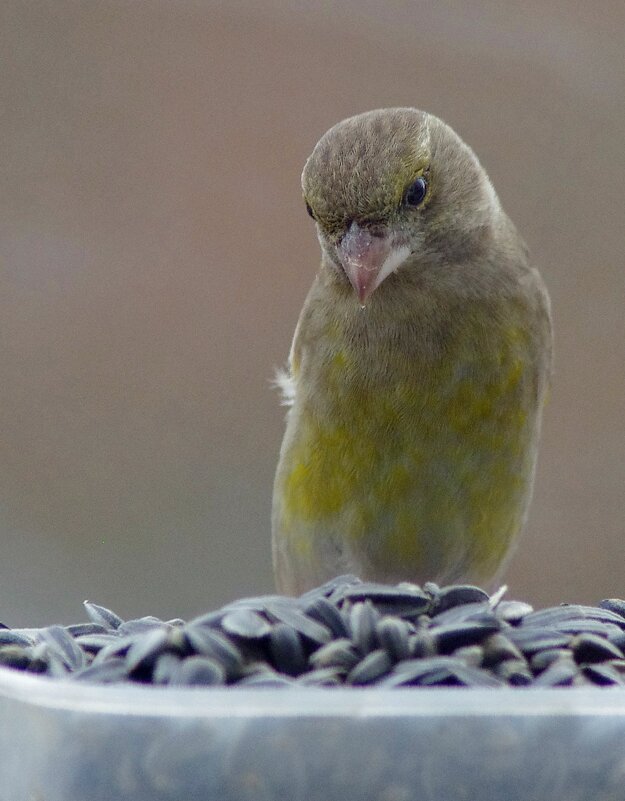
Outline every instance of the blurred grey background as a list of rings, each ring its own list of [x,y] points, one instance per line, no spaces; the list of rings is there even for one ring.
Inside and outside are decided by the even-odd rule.
[[[557,371],[546,419],[531,520],[508,574],[511,595],[541,604],[625,596],[624,258],[625,4],[605,1],[599,7],[555,0],[447,2],[256,2],[1,0],[0,16],[0,619],[12,625],[81,621],[84,597],[112,607],[122,615],[189,616],[245,594],[272,592],[269,539],[270,494],[285,414],[268,380],[286,358],[295,321],[316,269],[319,249],[301,198],[299,178],[303,162],[322,132],[345,116],[379,106],[416,105],[444,118],[474,147],[551,288],[557,334]]]

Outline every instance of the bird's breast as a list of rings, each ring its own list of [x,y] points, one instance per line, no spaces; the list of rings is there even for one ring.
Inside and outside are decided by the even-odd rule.
[[[371,340],[367,343],[329,335],[313,353],[303,353],[296,402],[290,414],[278,476],[283,531],[333,530],[352,543],[367,540],[375,562],[376,541],[383,557],[423,564],[425,551],[436,563],[436,553],[451,553],[450,537],[456,544],[469,537],[474,547],[498,559],[521,522],[532,476],[539,409],[536,393],[536,368],[530,330],[513,318],[494,332],[465,325],[462,335],[449,336],[436,359],[430,350],[420,355],[418,342]]]

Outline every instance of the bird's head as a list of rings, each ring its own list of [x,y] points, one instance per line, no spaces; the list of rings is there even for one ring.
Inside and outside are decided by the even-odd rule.
[[[350,283],[363,307],[374,291],[391,276],[413,270],[426,263],[448,263],[472,254],[488,234],[499,205],[492,186],[472,150],[444,123],[436,117],[412,108],[394,108],[367,112],[347,119],[332,127],[317,143],[303,170],[302,184],[307,210],[316,223],[325,266],[333,272],[337,280]]]

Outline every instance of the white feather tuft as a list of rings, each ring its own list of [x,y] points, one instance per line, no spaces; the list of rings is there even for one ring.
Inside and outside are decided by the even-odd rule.
[[[288,368],[279,368],[275,370],[275,375],[272,386],[280,390],[281,394],[282,394],[281,405],[286,406],[292,406],[295,400],[296,390],[296,384],[294,379]]]

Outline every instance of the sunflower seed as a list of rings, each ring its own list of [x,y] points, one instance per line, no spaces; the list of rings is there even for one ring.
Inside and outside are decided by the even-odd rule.
[[[146,616],[141,618],[122,622],[118,628],[118,632],[123,635],[130,634],[130,635],[147,633],[153,631],[165,631],[170,628],[166,623],[152,616]]]
[[[607,638],[609,642],[610,642],[618,648],[625,654],[625,631],[622,631],[618,633],[608,633]]]
[[[123,619],[107,608],[103,607],[88,601],[84,601],[84,606],[88,616],[93,623],[100,624],[108,630],[113,629],[117,629],[124,622]]]
[[[501,601],[496,607],[495,612],[498,617],[502,620],[509,623],[517,623],[523,620],[529,614],[533,612],[533,608],[530,604],[514,600],[512,601]]]
[[[607,610],[616,614],[625,620],[625,600],[612,598],[614,599],[605,599],[599,602],[598,607],[602,609]]]
[[[483,623],[473,622],[455,625],[445,625],[436,627],[431,630],[438,651],[444,654],[449,653],[455,649],[464,646],[478,644],[482,643],[488,636],[498,631],[500,627],[499,622],[491,623],[487,622]]]
[[[75,673],[70,674],[71,678],[80,681],[94,681],[100,683],[113,683],[128,680],[128,674],[125,661],[122,657],[112,657],[105,662],[88,666]]]
[[[570,646],[575,658],[578,663],[589,663],[600,662],[610,659],[619,659],[623,658],[623,653],[614,645],[605,639],[601,637],[591,634],[580,634],[571,641]]]
[[[404,620],[394,617],[390,617],[386,616],[379,620],[375,626],[375,632],[377,640],[382,648],[387,651],[394,661],[398,661],[409,658],[411,654],[410,649],[409,637],[410,629],[408,624]]]
[[[554,627],[556,631],[575,635],[578,634],[592,634],[604,637],[615,636],[617,637],[624,632],[618,627],[611,623],[602,623],[598,621],[583,619],[565,621]]]
[[[181,658],[178,654],[171,652],[166,652],[159,655],[154,666],[152,673],[152,682],[155,684],[169,684],[178,673],[181,660]]]
[[[226,615],[232,612],[242,610],[254,611],[260,614],[265,614],[268,609],[277,605],[289,607],[293,608],[298,606],[298,599],[277,595],[264,595],[244,598],[229,602],[227,605],[217,612],[209,613],[201,617],[208,618],[211,614],[214,616],[218,615],[222,618]]]
[[[567,646],[572,638],[571,635],[557,632],[552,629],[533,627],[520,627],[518,628],[511,628],[506,631],[506,635],[525,655],[532,654],[538,651],[546,649],[558,648]]]
[[[48,646],[44,646],[46,650],[44,653],[40,653],[37,658],[46,662],[46,674],[54,678],[65,678],[72,673],[71,669],[63,659],[53,650]]]
[[[31,662],[31,657],[24,648],[14,644],[0,646],[0,665],[22,670],[28,668]]]
[[[430,597],[416,585],[398,585],[394,587],[387,585],[368,583],[364,583],[350,588],[345,592],[343,597],[347,600],[354,602],[359,602],[371,601],[381,613],[398,615],[404,617],[413,618],[424,612],[430,607]]]
[[[580,624],[585,621],[593,621],[601,623],[612,623],[621,627],[625,626],[625,620],[613,612],[606,609],[602,609],[580,605],[573,604],[539,610],[531,613],[524,617],[521,625],[528,626],[559,627],[568,622],[576,622]]]
[[[419,658],[434,656],[437,651],[435,638],[430,631],[418,631],[414,634],[409,636],[409,652],[412,657]]]
[[[279,623],[272,627],[269,636],[269,650],[274,666],[281,672],[291,676],[297,676],[305,671],[307,664],[306,655],[298,632],[284,623]]]
[[[453,651],[452,656],[457,659],[461,660],[464,664],[473,667],[481,667],[484,659],[484,649],[480,646],[473,645],[475,646],[464,646]]]
[[[342,638],[351,636],[351,630],[338,608],[324,597],[322,596],[313,601],[305,607],[305,614],[309,617],[326,626],[332,633],[336,637]]]
[[[245,639],[258,640],[268,636],[271,630],[271,625],[262,616],[252,609],[237,609],[226,614],[221,622],[221,628],[229,634],[235,635]]]
[[[167,632],[161,629],[147,632],[143,637],[135,639],[130,646],[126,655],[126,664],[128,672],[131,673],[141,668],[148,668],[152,667],[160,655],[168,650]]]
[[[341,638],[328,643],[317,650],[309,656],[309,663],[313,668],[318,669],[330,667],[344,669],[346,672],[350,670],[358,663],[360,658],[351,640],[345,638]]]
[[[546,687],[567,686],[572,684],[578,673],[578,667],[569,656],[564,658],[560,658],[551,663],[533,682],[533,686],[538,687]]]
[[[488,603],[489,599],[488,593],[478,587],[471,585],[453,585],[441,588],[435,599],[432,609],[432,614],[435,615],[453,607],[464,604],[483,601]]]
[[[380,618],[379,614],[374,607],[370,600],[363,602],[358,602],[353,605],[350,615],[350,625],[352,633],[352,640],[357,649],[363,654],[367,654],[375,648],[377,644],[376,626]]]
[[[586,677],[595,684],[602,685],[616,685],[625,686],[625,679],[623,675],[611,665],[607,664],[591,664],[582,666],[582,671],[585,677]]]
[[[299,677],[297,681],[298,685],[303,686],[337,686],[342,684],[345,677],[345,671],[332,667],[326,667],[313,670],[306,673]]]
[[[76,639],[77,644],[85,651],[92,653],[96,653],[108,645],[114,642],[119,642],[119,636],[111,634],[86,634],[77,636]]]
[[[170,682],[172,685],[187,686],[199,685],[204,686],[212,686],[225,684],[225,672],[223,667],[216,661],[207,657],[199,656],[193,656],[181,661]]]
[[[33,644],[34,639],[24,634],[15,631],[2,629],[0,632],[0,646],[11,645],[29,646]]]
[[[320,645],[329,642],[332,637],[332,633],[328,627],[308,617],[296,607],[277,604],[267,608],[266,612],[269,617],[276,621],[287,624],[297,631],[313,643]]]
[[[41,638],[46,644],[70,670],[76,670],[81,668],[85,662],[84,654],[79,645],[69,633],[62,626],[49,626],[41,632]]]
[[[230,640],[225,636],[205,626],[188,625],[182,630],[190,646],[196,654],[213,658],[223,666],[229,679],[235,678],[240,672],[243,666],[244,660],[241,650]]]
[[[503,633],[496,633],[487,637],[482,643],[483,653],[483,665],[489,667],[507,659],[515,659],[522,660],[523,656],[520,650]]]
[[[469,665],[463,662],[460,662],[447,670],[455,677],[459,683],[465,686],[470,687],[497,688],[505,686],[505,683],[488,671],[480,669],[479,667]]]
[[[435,656],[427,658],[405,660],[394,667],[389,676],[381,681],[381,685],[385,687],[407,686],[420,684],[427,680],[442,681],[453,675],[453,668],[460,664],[460,661],[450,657]]]
[[[568,649],[562,648],[550,648],[535,653],[530,660],[530,667],[534,673],[539,673],[546,669],[553,663],[562,657],[566,657],[570,658],[571,653]]]
[[[509,659],[499,663],[494,668],[495,674],[505,681],[515,686],[522,686],[531,684],[533,680],[532,674],[524,660]]]
[[[189,620],[185,625],[187,626],[218,627],[223,617],[227,614],[227,610],[224,608],[219,610],[203,614]]]
[[[489,606],[494,610],[503,599],[508,590],[508,585],[501,585],[497,591],[490,595],[489,600]]]
[[[346,680],[348,684],[357,685],[363,685],[372,683],[388,673],[392,667],[393,663],[391,658],[385,650],[377,649],[367,654],[349,673]]]
[[[76,624],[67,626],[66,631],[75,638],[88,635],[106,634],[109,630],[103,625],[96,623],[84,623],[80,624]]]
[[[94,664],[98,664],[103,662],[112,657],[120,657],[125,655],[135,640],[130,636],[126,636],[124,637],[117,637],[111,642],[100,649],[95,655],[93,661]]]

